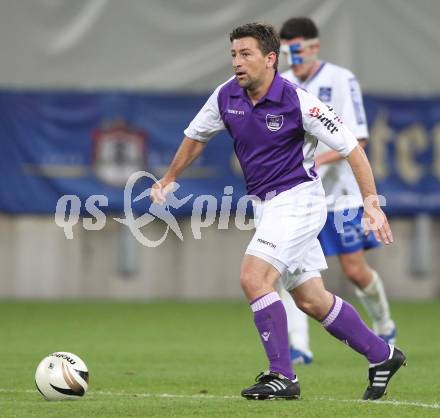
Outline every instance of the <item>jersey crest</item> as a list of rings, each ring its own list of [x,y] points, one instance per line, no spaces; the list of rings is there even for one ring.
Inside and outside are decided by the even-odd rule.
[[[284,118],[283,119],[283,115],[275,115],[267,114],[266,117],[266,124],[268,129],[273,132],[277,131],[282,127]]]
[[[332,91],[332,87],[320,87],[319,89],[318,98],[323,102],[331,102]]]

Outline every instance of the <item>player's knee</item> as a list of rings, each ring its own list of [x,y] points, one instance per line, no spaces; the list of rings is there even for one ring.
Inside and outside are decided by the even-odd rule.
[[[315,317],[316,313],[319,309],[319,299],[311,295],[307,297],[303,297],[299,299],[295,299],[295,302],[298,308],[305,313],[310,316]]]
[[[247,290],[246,289],[250,281],[250,279],[248,275],[242,272],[241,271],[240,278],[240,285],[243,290]]]
[[[350,280],[355,283],[358,283],[363,282],[366,268],[365,270],[364,266],[360,263],[355,261],[346,261],[342,263],[342,268],[345,274],[348,278]]]
[[[253,273],[247,270],[242,270],[240,276],[240,285],[243,290],[246,294],[251,293],[255,293],[253,292],[258,291],[259,287],[261,287],[259,282]]]
[[[322,320],[326,315],[332,302],[333,298],[332,294],[324,289],[321,290],[323,291],[319,291],[305,295],[304,294],[298,297],[295,297],[295,302],[298,308],[311,317],[317,320]]]
[[[313,307],[313,305],[310,300],[306,300],[302,299],[303,300],[296,300],[295,302],[298,308],[302,311],[307,314],[309,314],[309,313]]]

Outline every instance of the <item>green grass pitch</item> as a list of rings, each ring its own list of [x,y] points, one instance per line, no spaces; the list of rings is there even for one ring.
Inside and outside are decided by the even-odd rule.
[[[359,402],[367,382],[367,365],[364,359],[330,336],[317,323],[311,323],[312,348],[315,354],[315,364],[297,367],[302,390],[302,399],[298,401],[248,401],[239,397],[240,390],[251,383],[256,374],[266,367],[264,355],[246,302],[165,302],[143,303],[71,302],[55,303],[33,302],[1,302],[0,307],[0,417],[58,417],[104,417],[400,417],[440,417],[440,302],[394,303],[392,308],[399,327],[398,344],[408,356],[408,367],[402,369],[393,379],[384,402]],[[82,357],[90,369],[90,386],[86,397],[80,401],[46,402],[34,387],[34,374],[37,364],[44,356],[53,351],[71,351]]]

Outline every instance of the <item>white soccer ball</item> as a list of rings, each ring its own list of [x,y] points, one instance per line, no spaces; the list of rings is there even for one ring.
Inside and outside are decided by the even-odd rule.
[[[68,352],[55,352],[44,358],[38,365],[35,375],[35,380],[38,391],[48,400],[73,400],[82,398],[85,394],[88,388],[89,373],[86,365],[83,360],[76,355]]]

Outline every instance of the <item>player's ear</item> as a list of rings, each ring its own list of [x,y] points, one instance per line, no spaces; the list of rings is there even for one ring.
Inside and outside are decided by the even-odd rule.
[[[275,52],[271,52],[266,55],[266,67],[269,68],[273,68],[275,67],[276,59],[276,54]]]
[[[319,54],[320,50],[320,40],[318,39],[316,43],[313,46],[313,52],[315,55]]]

